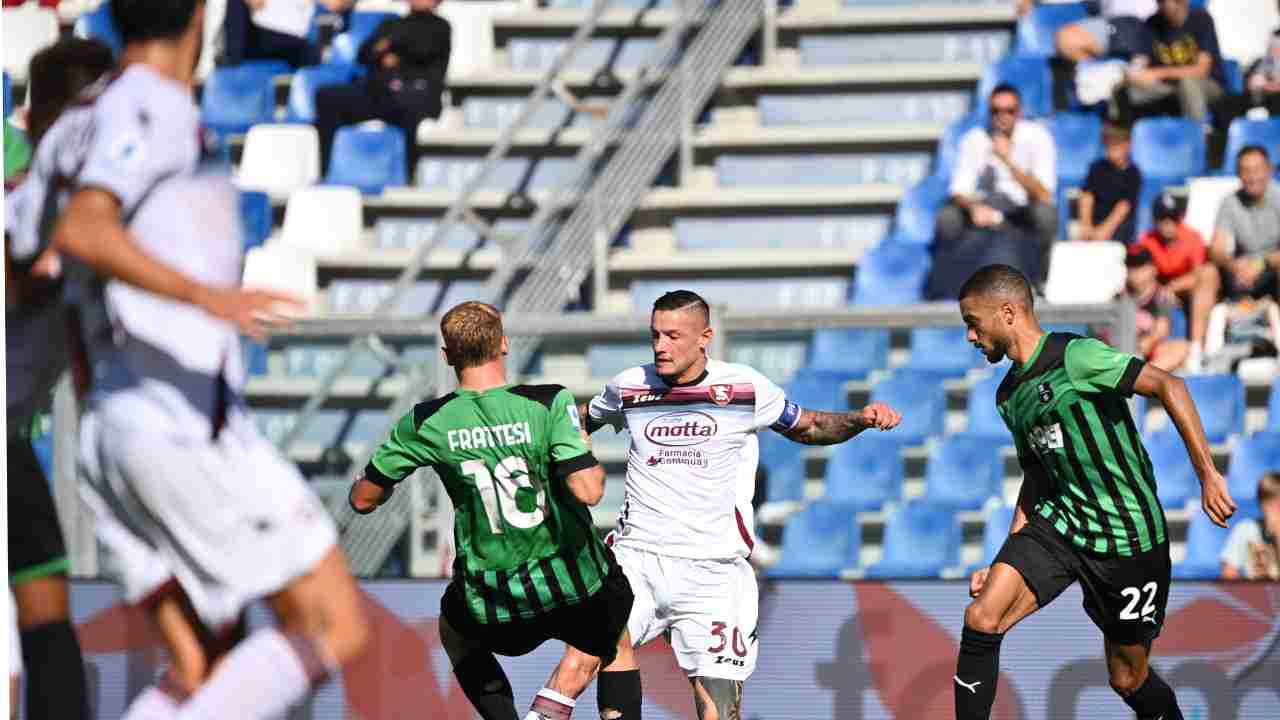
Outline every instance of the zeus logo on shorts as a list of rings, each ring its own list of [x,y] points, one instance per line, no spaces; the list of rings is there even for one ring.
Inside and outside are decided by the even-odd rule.
[[[1060,424],[1056,423],[1048,426],[1038,426],[1031,429],[1029,438],[1033,448],[1036,452],[1041,454],[1055,450],[1063,449],[1064,445],[1063,434]]]

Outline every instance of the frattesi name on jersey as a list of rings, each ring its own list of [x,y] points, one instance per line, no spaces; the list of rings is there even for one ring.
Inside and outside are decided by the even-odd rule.
[[[529,444],[532,440],[531,430],[527,422],[520,422],[493,426],[482,426],[452,430],[447,433],[447,437],[450,451],[503,447]]]

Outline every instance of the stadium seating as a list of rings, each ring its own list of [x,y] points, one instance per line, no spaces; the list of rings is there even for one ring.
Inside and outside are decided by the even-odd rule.
[[[1109,302],[1124,290],[1127,277],[1125,263],[1126,248],[1121,244],[1114,242],[1103,243],[1083,241],[1055,242],[1051,250],[1049,272],[1044,291],[1046,299],[1052,304],[1097,303]]]
[[[761,94],[756,101],[761,125],[767,127],[779,126],[836,127],[883,126],[889,117],[900,123],[950,123],[970,114],[970,98],[967,92],[950,90],[931,90],[914,92],[828,93]]]
[[[716,176],[721,187],[824,187],[882,183],[910,185],[928,176],[931,157],[924,153],[861,152],[844,154],[804,153],[760,155],[752,154],[721,154],[715,160]]]
[[[1183,507],[1189,499],[1199,496],[1199,480],[1188,458],[1187,452],[1181,437],[1175,429],[1170,428],[1163,431],[1147,435],[1143,441],[1150,458],[1157,485],[1157,495],[1161,504],[1166,510]]]
[[[928,250],[919,246],[898,242],[883,242],[864,255],[856,270],[853,300],[854,304],[877,305],[907,304],[919,302],[922,296],[922,290],[931,262]]]
[[[594,38],[577,51],[568,64],[568,68],[586,72],[598,72],[603,70],[624,71],[633,69],[645,62],[657,47],[656,38],[629,37],[625,38]],[[508,40],[507,50],[511,65],[515,70],[536,71],[546,71],[567,46],[567,41],[562,39],[534,38],[525,37]]]
[[[672,226],[677,248],[685,250],[760,249],[798,249],[802,248],[851,250],[867,248],[869,239],[877,239],[883,236],[889,227],[888,217],[884,216],[805,215],[767,216],[745,215],[730,217],[684,217],[674,219]]]
[[[1056,56],[1055,33],[1063,26],[1080,21],[1089,15],[1088,4],[1084,2],[1065,2],[1052,4],[1040,4],[1032,7],[1030,11],[1019,20],[1016,27],[1015,50],[1019,55],[1045,59]]]
[[[837,445],[826,465],[824,499],[851,503],[859,512],[880,510],[886,503],[897,501],[901,496],[904,473],[904,465],[901,453],[902,443],[891,434],[867,433],[853,441]]]
[[[374,230],[374,246],[379,249],[396,250],[411,249],[432,239],[439,223],[435,219],[383,217],[377,220]],[[458,250],[470,250],[480,247],[484,242],[472,227],[461,223],[456,223],[451,225],[443,240],[441,247]],[[494,227],[498,234],[517,235],[523,233],[529,224],[525,220],[504,219],[497,222]]]
[[[1101,135],[1102,125],[1101,118],[1094,114],[1076,113],[1059,113],[1046,121],[1046,125],[1053,137],[1057,148],[1057,166],[1058,183],[1060,191],[1064,186],[1077,187],[1082,186],[1087,176],[1090,165],[1103,156],[1103,145]]]
[[[967,329],[963,327],[923,327],[911,329],[911,352],[907,367],[929,371],[948,377],[961,377],[984,360],[981,354],[966,340]]]
[[[505,129],[520,113],[525,103],[525,97],[470,97],[463,100],[462,105],[464,126],[471,128],[481,128],[497,130]],[[552,98],[547,98],[538,107],[526,122],[526,127],[548,129],[584,125],[588,122],[589,115],[575,113],[567,106]]]
[[[884,367],[887,363],[889,336],[888,330],[870,329],[820,329],[814,331],[808,350],[806,368],[818,371],[837,371],[853,379],[862,379],[873,370]]]
[[[330,50],[329,62],[334,64],[353,65],[357,64],[360,46],[374,33],[384,20],[398,17],[397,13],[358,11],[350,13],[347,29],[334,37]]]
[[[1259,432],[1241,440],[1233,450],[1227,476],[1228,489],[1234,499],[1238,501],[1256,500],[1258,482],[1264,474],[1270,471],[1280,472],[1280,432]]]
[[[206,79],[201,100],[201,119],[203,124],[221,137],[228,135],[245,133],[256,124],[273,122],[275,108],[274,73],[257,66],[247,64],[233,67],[219,67]]]
[[[1144,184],[1161,185],[1180,183],[1188,178],[1203,174],[1205,167],[1205,144],[1204,133],[1200,123],[1186,118],[1164,117],[1151,117],[1138,120],[1133,126],[1132,137],[1132,158],[1143,174]]]
[[[937,148],[934,174],[944,181],[943,188],[947,188],[959,151],[959,147],[964,135],[971,129],[982,125],[983,119],[979,114],[970,112],[949,123],[945,130]]]
[[[904,194],[897,207],[894,220],[895,237],[904,242],[926,246],[932,244],[935,230],[936,214],[948,198],[948,181],[945,177],[935,174],[919,182]]]
[[[806,470],[803,452],[804,446],[790,440],[777,433],[767,432],[759,434],[760,458],[760,468],[764,473],[766,480],[765,499],[771,503],[785,503],[801,501],[805,495]]]
[[[369,123],[339,128],[335,136],[330,163],[325,179],[326,184],[352,186],[367,194],[380,194],[385,187],[407,185],[407,153],[405,133],[402,129],[377,123]]]
[[[353,187],[306,187],[293,193],[288,200],[280,241],[308,250],[318,256],[360,253],[362,249],[361,234],[363,228],[361,196]]]
[[[27,5],[19,8],[6,8],[0,11],[0,24],[3,28],[3,70],[10,75],[12,82],[25,85],[28,77],[30,59],[41,49],[57,40],[59,33],[59,23],[56,11]]]
[[[1256,120],[1240,117],[1233,120],[1229,126],[1226,149],[1223,156],[1223,165],[1217,174],[1236,176],[1237,155],[1242,148],[1249,145],[1259,145],[1266,149],[1273,165],[1280,166],[1280,118],[1270,118],[1263,120]]]
[[[110,2],[102,2],[97,8],[81,15],[74,24],[74,33],[77,37],[96,40],[107,45],[118,55],[123,50],[123,42],[111,14]]]
[[[1244,428],[1244,415],[1245,403],[1244,386],[1236,375],[1209,375],[1189,376],[1184,379],[1201,417],[1207,437],[1211,443],[1225,442],[1230,436],[1241,433]]]
[[[927,438],[942,434],[944,427],[946,399],[941,376],[931,372],[907,369],[900,369],[875,385],[871,394],[872,402],[884,402],[897,410],[902,416],[902,422],[894,431],[895,436],[908,445],[921,445]]]
[[[1224,87],[1228,94],[1238,96],[1243,95],[1245,91],[1244,83],[1245,81],[1243,69],[1238,61],[1229,59],[1225,59],[1222,64],[1225,83]]]
[[[305,249],[281,243],[269,243],[258,247],[253,247],[246,252],[242,280],[244,287],[284,291],[301,299],[305,306],[301,314],[309,314],[317,309],[317,269],[314,255]]]
[[[259,191],[242,191],[240,195],[240,203],[245,249],[261,246],[270,235],[273,227],[273,215],[270,198],[267,194]]]
[[[551,189],[568,180],[575,167],[573,158],[549,157],[532,158],[524,157],[509,157],[499,162],[483,181],[481,189],[511,192],[520,192]],[[424,156],[419,159],[414,181],[417,186],[424,189],[460,192],[478,175],[483,164],[480,159],[439,156]]]
[[[293,191],[313,184],[319,179],[320,171],[319,139],[316,129],[309,125],[279,125],[261,124],[251,128],[246,137],[238,175],[238,182],[242,188],[260,190],[275,196],[286,196]]]
[[[1197,511],[1192,514],[1188,527],[1185,559],[1172,567],[1173,578],[1187,580],[1208,580],[1220,578],[1221,573],[1220,553],[1229,535],[1229,530],[1219,527],[1203,512]]]
[[[957,510],[978,510],[991,497],[1001,495],[1004,469],[999,446],[992,443],[988,437],[959,434],[944,438],[936,447],[929,457],[925,478],[925,498],[934,503]]]
[[[1191,179],[1188,183],[1188,199],[1184,219],[1185,223],[1200,233],[1206,242],[1211,242],[1219,209],[1223,200],[1230,194],[1236,191],[1240,184],[1236,177],[1199,177]]]
[[[1001,504],[989,508],[984,514],[984,526],[982,544],[982,558],[979,563],[969,568],[970,572],[991,565],[1008,536],[1015,512],[1014,505]]]
[[[996,439],[1003,445],[1012,445],[1014,440],[997,409],[996,400],[997,391],[1005,376],[1005,372],[997,372],[977,382],[971,387],[966,404],[966,413],[968,420],[966,434],[975,436],[980,435]]]
[[[784,531],[781,560],[768,571],[770,576],[838,577],[842,569],[858,565],[861,542],[861,531],[856,519],[856,507],[852,503],[832,501],[814,501],[789,520]]]
[[[847,383],[861,378],[858,372],[840,369],[826,368],[819,369],[807,367],[800,370],[785,387],[787,398],[808,409],[841,412],[849,410]]]
[[[1017,88],[1021,96],[1021,104],[1024,116],[1034,119],[1049,116],[1052,112],[1052,79],[1047,61],[1041,58],[1008,56],[998,62],[988,66],[978,85],[975,102],[984,118],[987,113],[987,105],[991,91],[999,84],[1007,83]]]
[[[302,67],[294,73],[291,80],[287,104],[286,121],[292,123],[314,123],[316,117],[315,96],[318,88],[328,85],[338,85],[350,82],[353,77],[353,72],[350,66],[338,64],[321,65]]]
[[[1280,390],[1273,384],[1270,392],[1267,413],[1267,428],[1272,431],[1280,431]]]
[[[927,31],[842,34],[815,33],[802,35],[797,39],[801,65],[808,66],[838,66],[865,63],[989,63],[1003,56],[1009,48],[1010,36],[1005,30],[953,30],[947,32]]]
[[[867,569],[866,576],[870,578],[919,578],[936,577],[946,568],[958,565],[961,542],[961,529],[950,508],[921,500],[906,502],[894,512],[886,523],[882,560]]]

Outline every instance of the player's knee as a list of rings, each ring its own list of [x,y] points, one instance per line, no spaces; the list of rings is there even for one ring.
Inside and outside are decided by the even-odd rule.
[[[1145,668],[1135,668],[1124,665],[1111,669],[1110,674],[1110,684],[1113,690],[1122,697],[1129,697],[1138,691],[1146,681],[1147,672]]]
[[[1003,613],[993,611],[988,604],[976,600],[968,605],[965,611],[964,618],[965,626],[977,631],[989,634],[998,634],[1004,632],[1006,628],[1001,627]]]

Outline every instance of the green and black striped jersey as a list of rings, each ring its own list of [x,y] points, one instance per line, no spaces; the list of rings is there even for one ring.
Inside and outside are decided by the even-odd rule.
[[[598,465],[580,434],[580,422],[571,392],[558,385],[509,385],[480,392],[460,390],[418,405],[401,419],[367,465],[366,478],[386,487],[402,480],[420,467],[430,466],[439,474],[455,508],[455,547],[454,582],[461,582],[468,608],[479,623],[501,623],[517,618],[532,618],[553,608],[578,603],[596,592],[615,561],[595,531],[588,509],[570,493],[565,478],[573,472]]]
[[[1167,542],[1166,518],[1157,497],[1152,465],[1127,405],[1144,360],[1115,350],[1098,340],[1065,333],[1046,333],[1025,365],[1012,367],[997,391],[998,410],[1012,432],[1025,482],[1036,483],[1036,511],[1077,547],[1105,556],[1130,556]]]

